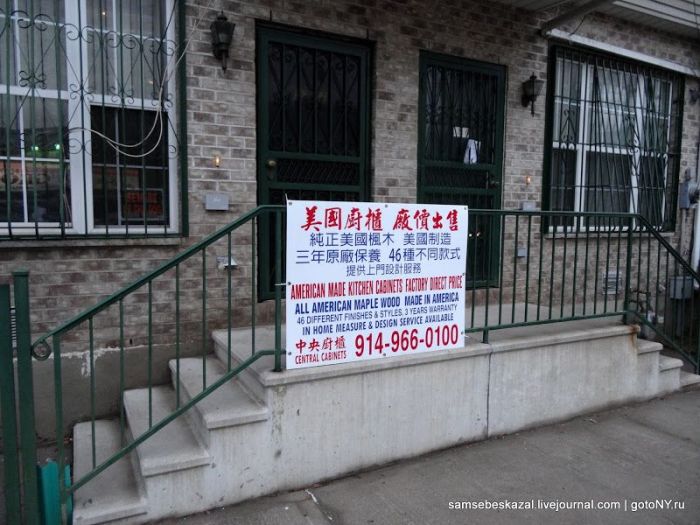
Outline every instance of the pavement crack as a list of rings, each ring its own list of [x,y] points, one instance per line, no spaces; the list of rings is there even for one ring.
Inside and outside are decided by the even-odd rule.
[[[318,509],[324,518],[328,523],[339,524],[341,523],[336,514],[336,513],[331,510],[321,503],[319,499],[309,489],[305,489],[305,493],[309,495],[314,504]]]

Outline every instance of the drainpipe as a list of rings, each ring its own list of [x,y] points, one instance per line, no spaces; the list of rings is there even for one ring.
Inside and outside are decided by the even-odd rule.
[[[700,204],[697,204],[696,207],[695,212],[694,231],[693,235],[694,237],[691,263],[692,267],[696,270],[700,270]],[[696,287],[698,286],[696,282]]]
[[[700,271],[700,199],[695,205],[695,217],[693,233],[693,246],[691,258],[691,267],[697,271]],[[697,145],[696,170],[696,181],[700,186],[700,141]],[[695,288],[696,290],[700,289],[700,283],[695,282]]]

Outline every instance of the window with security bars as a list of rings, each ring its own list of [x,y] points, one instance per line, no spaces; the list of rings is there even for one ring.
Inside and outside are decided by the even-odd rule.
[[[0,237],[20,238],[59,235],[159,235],[177,232],[178,203],[174,195],[177,153],[173,119],[174,83],[170,81],[175,66],[177,44],[174,39],[175,9],[174,0],[92,0],[84,2],[57,0],[10,0],[0,3]]]
[[[559,211],[622,213],[639,213],[659,230],[672,230],[674,226],[680,145],[679,126],[681,109],[682,79],[679,75],[640,64],[557,46],[552,53],[554,78],[550,106],[551,145],[548,196],[549,209]],[[611,219],[592,223],[575,221],[578,228],[627,226],[624,219]],[[574,217],[552,219],[551,227],[574,227]]]

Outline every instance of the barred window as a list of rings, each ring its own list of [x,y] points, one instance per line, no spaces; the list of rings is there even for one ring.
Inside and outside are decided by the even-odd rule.
[[[175,63],[174,8],[173,0],[89,0],[82,2],[59,0],[12,0],[0,4],[0,236],[15,238],[57,235],[159,235],[177,232],[176,160],[173,82],[168,81]]]
[[[551,145],[548,196],[549,209],[560,211],[640,213],[660,230],[670,230],[674,227],[680,144],[679,129],[682,82],[680,75],[639,64],[557,46],[552,54],[554,74],[553,100],[550,106]],[[570,217],[555,220],[553,226],[574,226],[574,219]],[[604,223],[613,226],[620,226],[622,219]]]

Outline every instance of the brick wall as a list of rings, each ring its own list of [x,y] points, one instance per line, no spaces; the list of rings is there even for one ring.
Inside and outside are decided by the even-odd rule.
[[[92,241],[88,247],[67,243],[14,243],[0,246],[0,279],[7,279],[12,270],[25,267],[31,271],[33,329],[35,336],[65,320],[161,263],[204,235],[229,222],[256,205],[255,22],[263,20],[365,39],[374,43],[374,61],[372,71],[371,169],[372,198],[379,201],[415,201],[416,194],[418,62],[421,49],[506,65],[507,73],[503,208],[517,208],[521,199],[540,203],[544,144],[544,96],[538,101],[534,118],[520,103],[521,82],[533,74],[546,79],[548,42],[537,34],[539,25],[556,13],[532,13],[492,2],[396,0],[316,1],[225,1],[191,0],[187,2],[188,34],[197,18],[203,18],[187,52],[190,239],[147,241]],[[700,58],[691,41],[600,16],[587,16],[576,33],[700,69]],[[252,235],[247,231],[234,236],[235,254],[241,265],[232,276],[236,297],[233,308],[236,324],[249,322],[251,269],[249,265]],[[208,26],[221,8],[236,25],[229,68],[225,73],[211,54]],[[210,298],[207,317],[211,328],[225,324],[226,306],[221,290],[228,280],[215,266],[215,256],[225,254],[225,243],[207,252]],[[700,127],[700,105],[684,107],[681,171],[693,166]],[[198,340],[197,315],[201,315],[201,289],[197,289],[197,264],[193,263],[191,287],[181,293],[192,312],[192,340]],[[204,212],[203,197],[209,190],[229,193],[232,205],[228,212]],[[115,314],[110,314],[101,323],[105,344],[114,344]],[[171,293],[158,300],[163,318],[172,315],[173,290],[164,285]],[[138,338],[138,318],[145,316],[143,293],[133,306],[134,332]],[[173,331],[172,322],[158,334],[164,339]],[[213,157],[221,156],[221,168],[213,168]]]

